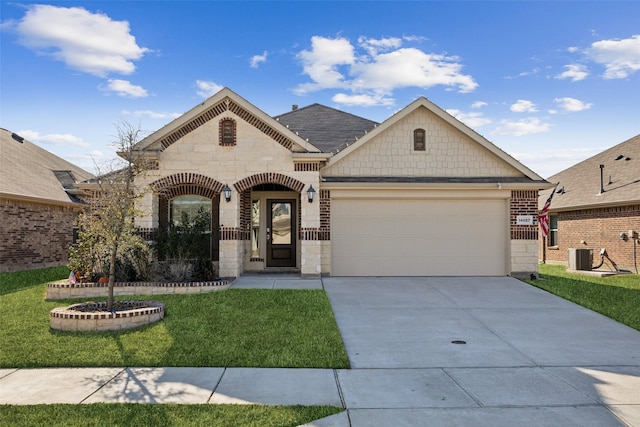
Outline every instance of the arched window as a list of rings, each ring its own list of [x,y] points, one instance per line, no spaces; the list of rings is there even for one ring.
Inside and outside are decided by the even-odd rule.
[[[426,145],[425,130],[423,129],[415,129],[414,131],[413,150],[416,151],[426,151]]]
[[[177,197],[169,201],[169,221],[170,227],[178,227],[184,229],[199,230],[202,234],[202,239],[198,238],[197,249],[201,256],[211,258],[211,248],[212,244],[211,240],[212,232],[211,228],[212,200],[205,197],[194,195],[185,195]]]
[[[225,118],[220,121],[219,126],[219,137],[220,145],[227,146],[236,145],[236,121],[230,118]]]

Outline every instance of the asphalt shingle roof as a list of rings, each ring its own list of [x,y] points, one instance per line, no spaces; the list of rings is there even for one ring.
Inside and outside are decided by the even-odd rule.
[[[11,196],[24,197],[53,202],[77,202],[77,199],[65,191],[73,188],[75,183],[92,178],[93,175],[69,162],[5,129],[0,129],[0,194],[6,197]]]
[[[551,203],[550,211],[556,211],[576,209],[584,207],[615,205],[626,205],[640,203],[640,134],[548,178],[551,183],[559,183]],[[539,199],[539,207],[542,208],[552,189],[541,192]],[[601,182],[600,165],[604,165],[603,172],[603,182],[604,192],[601,193]]]
[[[315,103],[292,111],[273,117],[303,138],[323,152],[328,153],[335,152],[354,142],[377,126],[377,122]]]

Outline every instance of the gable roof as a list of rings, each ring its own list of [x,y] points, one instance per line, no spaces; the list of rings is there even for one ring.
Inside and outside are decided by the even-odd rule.
[[[4,198],[16,198],[56,204],[79,204],[79,200],[73,196],[76,189],[75,184],[93,177],[90,173],[57,156],[52,153],[5,129],[0,129],[0,196]]]
[[[627,140],[552,176],[548,180],[558,185],[550,207],[550,211],[573,210],[582,208],[636,204],[640,203],[640,134]],[[539,199],[539,206],[541,209],[552,190],[541,192]],[[600,165],[604,165],[602,172],[602,182],[605,191],[601,193],[601,180]]]
[[[324,153],[336,152],[357,140],[377,126],[377,122],[360,117],[329,107],[315,103],[274,117],[278,121],[307,140]]]
[[[410,104],[386,120],[354,143],[350,145],[328,160],[328,166],[347,156],[351,153],[377,136],[419,108],[425,108],[442,120],[447,123],[496,156],[523,174],[525,178],[531,181],[537,181],[544,184],[548,184],[543,178],[521,163],[473,130],[427,99],[424,97],[420,97]]]
[[[152,152],[158,152],[162,151],[189,133],[208,122],[220,118],[227,110],[232,112],[264,133],[286,148],[292,151],[311,152],[319,152],[319,149],[275,120],[228,88],[224,88],[203,102],[137,143],[134,149]]]

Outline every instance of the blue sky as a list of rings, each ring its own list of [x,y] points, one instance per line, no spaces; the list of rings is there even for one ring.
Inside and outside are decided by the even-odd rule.
[[[524,1],[447,1],[339,2],[323,1],[253,2],[181,1],[37,2],[0,1],[0,125],[91,171],[115,156],[112,145],[118,123],[130,122],[149,134],[226,86],[271,116],[287,112],[294,103],[300,106],[319,103],[381,122],[420,96],[428,98],[545,178],[640,133],[640,2]]]

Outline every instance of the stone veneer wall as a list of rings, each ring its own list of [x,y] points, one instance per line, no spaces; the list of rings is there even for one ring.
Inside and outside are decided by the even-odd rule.
[[[621,269],[625,269],[635,272],[636,267],[640,268],[640,244],[629,238],[625,241],[620,238],[620,233],[628,234],[631,229],[640,235],[640,204],[634,205],[577,210],[558,213],[558,245],[553,247],[546,247],[546,262],[557,263],[568,265],[568,248],[581,248],[593,250],[594,265],[600,262],[599,249],[605,248],[609,256]],[[539,245],[539,259],[543,260],[543,240],[540,234]],[[634,261],[634,243],[636,247],[636,258]],[[607,263],[607,268],[612,267]]]
[[[0,272],[8,272],[65,265],[68,261],[68,248],[73,244],[73,232],[76,213],[71,207],[60,206],[21,201],[2,199],[0,203],[0,221],[2,225],[0,229]]]
[[[182,177],[176,182],[170,184],[177,189],[172,195],[187,194],[193,190],[183,191],[184,184],[191,184],[189,176],[197,176],[214,183],[217,194],[225,184],[232,188],[231,200],[227,202],[221,197],[219,213],[220,238],[219,253],[219,276],[224,277],[236,277],[242,274],[246,263],[250,262],[248,217],[246,208],[250,206],[249,190],[256,185],[270,183],[285,185],[300,194],[301,214],[299,219],[300,233],[300,268],[303,275],[320,275],[320,247],[317,241],[320,227],[318,202],[309,203],[306,199],[306,190],[310,184],[319,189],[319,176],[318,167],[296,167],[289,149],[291,141],[286,141],[261,125],[260,130],[252,125],[258,119],[250,117],[230,104],[229,109],[222,104],[211,112],[212,117],[217,113],[216,120],[203,121],[188,132],[184,131],[171,137],[172,143],[163,144],[164,150],[160,153],[158,168],[139,178],[135,183],[142,189],[153,183],[167,182],[173,177]],[[140,228],[155,229],[159,223],[159,210],[157,194],[149,190],[139,202],[138,206],[146,215],[135,220]],[[235,120],[237,134],[236,145],[226,146],[219,145],[219,120],[228,118]]]

